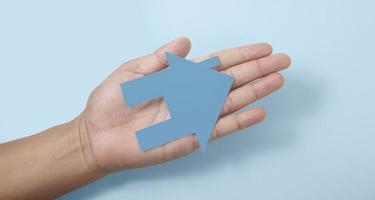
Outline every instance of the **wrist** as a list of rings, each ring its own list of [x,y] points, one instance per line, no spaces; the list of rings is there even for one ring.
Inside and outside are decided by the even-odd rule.
[[[91,151],[91,146],[90,141],[86,133],[83,118],[79,116],[71,122],[53,127],[38,134],[0,145],[0,163],[4,163],[0,167],[0,176],[4,182],[9,183],[0,187],[0,197],[10,199],[52,199],[98,179],[106,175],[106,174],[96,163]]]
[[[49,129],[37,135],[45,140],[45,144],[49,146],[48,150],[51,152],[45,152],[45,157],[50,157],[50,161],[42,166],[43,171],[50,171],[45,174],[45,178],[43,186],[47,193],[50,191],[55,191],[55,194],[52,192],[51,197],[56,197],[66,193],[82,186],[90,183],[106,175],[104,171],[100,169],[95,160],[92,153],[91,143],[86,130],[84,119],[81,114],[73,120],[69,122]]]
[[[47,194],[51,191],[50,197],[54,198],[94,181],[106,175],[104,171],[100,169],[95,160],[92,153],[91,143],[86,130],[84,119],[81,114],[73,120],[69,122],[49,129],[35,136],[43,138],[46,149],[51,152],[44,152],[44,157],[50,158],[50,161],[40,166],[45,173],[41,172],[37,174],[45,174],[42,186]]]
[[[93,153],[91,139],[87,129],[87,125],[84,116],[85,110],[79,116],[70,122],[65,125],[69,127],[70,146],[72,152],[74,152],[76,158],[80,164],[82,170],[86,172],[95,176],[100,177],[105,176],[108,172],[102,169],[98,163]]]

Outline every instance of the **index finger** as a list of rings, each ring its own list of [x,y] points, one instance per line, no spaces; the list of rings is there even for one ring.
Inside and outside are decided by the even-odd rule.
[[[221,70],[223,70],[228,68],[234,65],[236,65],[249,61],[270,55],[272,52],[272,46],[266,43],[256,43],[258,44],[254,44],[248,45],[232,48],[220,50],[219,51],[202,56],[193,59],[194,62],[200,62],[215,56],[218,56],[221,62],[221,65],[216,69]]]

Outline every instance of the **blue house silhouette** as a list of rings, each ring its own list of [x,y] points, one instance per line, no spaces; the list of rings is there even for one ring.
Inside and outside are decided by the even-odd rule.
[[[165,121],[137,131],[136,136],[140,147],[143,152],[153,148],[191,134],[196,134],[201,149],[204,150],[215,126],[221,110],[233,81],[232,77],[219,72],[212,68],[219,66],[220,62],[218,57],[214,57],[198,63],[195,63],[170,53],[165,53],[170,67],[158,72],[120,84],[125,102],[129,106],[133,106],[162,96],[168,107],[171,118]]]

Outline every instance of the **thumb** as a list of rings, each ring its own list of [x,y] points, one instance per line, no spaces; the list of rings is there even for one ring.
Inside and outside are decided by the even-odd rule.
[[[166,67],[168,64],[165,53],[168,52],[182,57],[186,57],[189,52],[191,48],[191,43],[189,39],[185,37],[180,37],[162,46],[158,49],[152,53],[143,57],[139,58],[135,60],[135,70],[138,72],[146,75],[160,70]]]

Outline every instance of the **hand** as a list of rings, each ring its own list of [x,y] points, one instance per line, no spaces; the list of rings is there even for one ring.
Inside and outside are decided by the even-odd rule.
[[[186,38],[179,38],[161,47],[153,53],[143,57],[126,62],[115,71],[92,92],[85,109],[79,117],[81,128],[79,133],[83,139],[87,138],[91,151],[92,157],[99,168],[107,172],[128,168],[140,167],[159,163],[178,158],[189,153],[199,147],[194,135],[187,136],[148,151],[142,152],[139,147],[134,133],[138,130],[160,122],[169,118],[168,110],[164,101],[160,98],[132,107],[125,106],[120,87],[120,83],[141,77],[163,69],[168,65],[165,56],[165,52],[170,52],[185,57],[188,53],[191,47],[190,41]],[[283,83],[283,77],[277,72],[288,67],[291,59],[285,54],[279,54],[271,55],[272,47],[267,44],[261,43],[223,50],[192,60],[198,62],[213,56],[219,56],[222,64],[218,70],[234,77],[234,82],[212,135],[211,141],[259,122],[265,117],[265,110],[258,108],[236,113],[236,111],[280,88]]]

